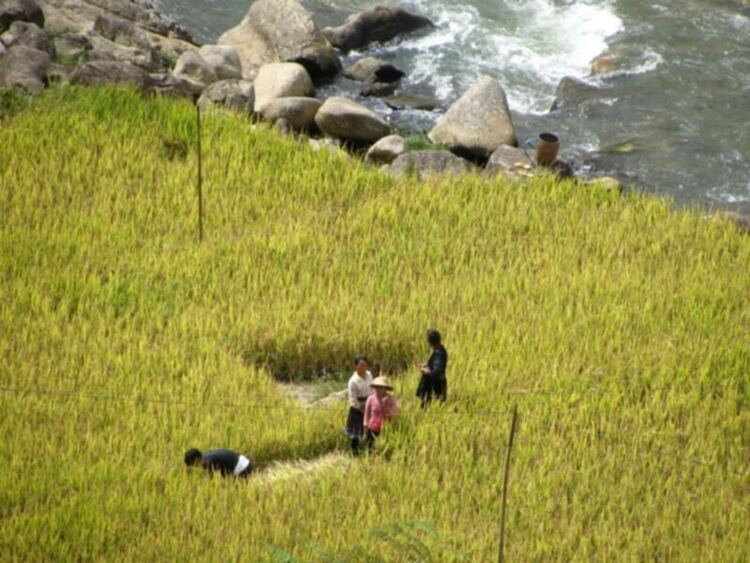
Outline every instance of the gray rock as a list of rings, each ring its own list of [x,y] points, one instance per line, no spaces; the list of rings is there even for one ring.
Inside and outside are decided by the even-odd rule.
[[[177,78],[191,82],[196,85],[196,88],[204,88],[219,80],[213,67],[200,56],[197,52],[191,51],[186,51],[180,57],[177,62],[173,71],[173,75]]]
[[[254,87],[252,83],[248,81],[235,79],[217,81],[204,90],[198,101],[198,105],[203,109],[208,109],[212,107],[219,107],[249,115],[253,114],[255,98]]]
[[[559,83],[556,92],[555,99],[550,111],[555,111],[572,107],[579,105],[591,99],[602,92],[599,88],[583,81],[572,77],[563,77]]]
[[[586,185],[605,191],[619,194],[623,192],[623,186],[619,180],[613,177],[607,176],[593,178],[585,182]]]
[[[144,91],[145,93],[186,99],[193,102],[200,93],[200,89],[192,82],[175,77],[170,71],[166,73],[155,73],[149,74],[149,82]]]
[[[218,80],[237,79],[242,78],[242,65],[237,51],[232,47],[228,45],[204,45],[198,50],[198,54],[213,68]]]
[[[0,35],[0,41],[8,48],[20,44],[39,51],[43,51],[49,54],[53,59],[55,56],[55,48],[48,38],[47,33],[35,24],[21,21],[14,21],[6,32]]]
[[[389,172],[397,176],[414,174],[421,179],[444,175],[457,175],[470,173],[474,168],[471,163],[447,151],[411,151],[403,154],[396,158],[389,168]]]
[[[432,111],[442,106],[441,101],[432,96],[410,95],[397,95],[383,98],[383,102],[389,107],[396,110],[412,109]]]
[[[264,111],[263,116],[267,121],[274,122],[284,119],[294,131],[299,132],[307,131],[315,126],[315,116],[322,105],[321,101],[314,98],[300,97],[287,97],[283,98],[279,98],[270,103]]]
[[[376,83],[377,82],[385,83],[396,82],[406,75],[405,73],[390,63],[386,61],[372,57],[366,57],[359,60],[347,68],[345,72],[345,76],[353,80]]]
[[[390,135],[381,139],[370,148],[366,155],[366,160],[372,162],[384,164],[390,164],[402,154],[407,151],[407,145],[405,139],[399,135]]]
[[[448,146],[453,152],[472,159],[485,160],[502,144],[517,146],[517,138],[504,90],[495,79],[485,77],[455,102],[428,135],[432,142]]]
[[[144,49],[123,45],[112,41],[98,34],[92,34],[88,37],[92,45],[92,49],[88,52],[86,57],[87,61],[99,61],[126,62],[139,67],[149,72],[155,72],[168,70],[169,65],[167,60],[163,58],[159,52],[151,48]]]
[[[290,122],[287,119],[281,118],[275,121],[274,126],[278,133],[283,136],[292,135],[294,131]]]
[[[134,24],[121,18],[100,15],[94,20],[93,29],[94,31],[107,39],[118,44],[143,50],[147,50],[151,49],[151,44],[143,33],[136,28]]]
[[[321,131],[327,135],[346,141],[372,143],[390,134],[391,130],[390,125],[374,112],[357,103],[342,97],[330,97],[321,107],[315,117],[315,121]]]
[[[51,63],[51,56],[46,52],[33,49],[22,44],[11,46],[0,60],[0,87],[19,89],[30,94],[40,93],[45,87],[45,78]]]
[[[750,234],[750,215],[745,215],[735,212],[722,212],[717,214],[718,218],[728,221],[734,225],[741,233]]]
[[[73,67],[55,63],[51,63],[47,71],[46,78],[49,85],[57,83],[64,83],[68,82],[73,71]]]
[[[385,42],[403,34],[427,27],[434,27],[433,23],[427,18],[410,13],[400,8],[394,7],[377,6],[373,9],[352,15],[340,27],[330,27],[323,30],[324,34],[334,46],[345,52],[363,47],[373,42]]]
[[[149,74],[141,68],[130,63],[121,61],[107,61],[100,60],[83,63],[76,68],[70,78],[71,84],[88,85],[117,84],[126,84],[135,86],[143,91],[147,90],[151,83]]]
[[[306,97],[314,95],[314,86],[308,73],[302,65],[295,63],[274,63],[260,67],[255,82],[255,113],[262,115],[270,104],[276,99],[286,97]]]
[[[7,50],[7,49],[0,41],[0,58],[4,55]]]
[[[297,0],[257,0],[250,8],[247,14],[240,24],[223,34],[219,39],[219,43],[233,46],[237,51],[242,62],[243,78],[254,79],[259,68],[265,64],[276,62],[295,62],[304,66],[312,78],[318,79],[335,76],[341,70],[341,63],[338,56],[329,42],[321,33],[315,24],[311,15]]]
[[[506,145],[501,145],[491,155],[484,169],[488,175],[494,176],[500,173],[513,176],[527,176],[533,174],[533,171],[537,166],[534,149],[526,150],[519,148]]]
[[[93,49],[91,42],[85,35],[68,33],[57,37],[54,40],[55,49],[58,56],[68,59],[80,59],[87,53]]]
[[[151,0],[44,0],[45,29],[52,37],[69,33],[88,35],[95,49],[101,51],[111,51],[110,55],[113,56],[121,52],[132,54],[134,49],[143,52],[150,50],[158,51],[159,57],[165,61],[158,65],[158,70],[165,70],[171,67],[182,52],[196,48],[185,30],[158,11]],[[98,27],[110,37],[126,43],[119,43],[105,37],[95,30],[96,20],[101,16],[115,23],[114,28],[106,21],[99,21]],[[129,34],[116,24],[123,21],[135,27],[136,33]],[[114,44],[126,49],[122,51],[115,48],[104,49],[101,43]],[[132,47],[140,43],[139,36],[148,40],[148,46]],[[94,38],[102,39],[98,46]],[[100,55],[103,60],[108,55]]]
[[[341,142],[336,139],[328,138],[323,138],[321,139],[309,139],[308,143],[312,150],[316,152],[324,150],[334,155],[338,154],[343,155],[349,155],[341,146]]]
[[[45,24],[45,19],[43,11],[34,0],[0,0],[0,33],[10,28],[13,22],[19,21],[32,23],[36,24],[39,28],[43,28]]]
[[[387,83],[376,82],[371,84],[362,90],[360,91],[360,95],[366,97],[381,97],[393,95],[398,87],[398,83],[395,82]]]

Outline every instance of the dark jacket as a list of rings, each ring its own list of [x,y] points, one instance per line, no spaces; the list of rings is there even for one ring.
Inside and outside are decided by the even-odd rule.
[[[423,399],[430,399],[434,393],[440,394],[438,389],[444,387],[436,384],[436,382],[445,381],[448,359],[448,354],[446,349],[441,345],[434,350],[427,363],[428,372],[422,374],[416,395]]]
[[[238,463],[240,454],[231,450],[225,449],[215,449],[202,453],[202,463],[204,470],[210,473],[219,471],[222,476],[232,476]]]
[[[427,363],[429,371],[426,375],[435,379],[446,379],[446,374],[448,359],[448,354],[446,349],[440,344],[433,352]]]

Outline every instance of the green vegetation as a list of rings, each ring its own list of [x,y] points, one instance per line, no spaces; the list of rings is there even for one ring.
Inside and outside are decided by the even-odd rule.
[[[436,150],[447,150],[447,147],[441,144],[438,144],[431,142],[425,133],[414,133],[408,134],[404,134],[408,150],[413,151]]]
[[[617,195],[545,178],[509,185],[472,176],[441,182],[398,181],[355,160],[319,151],[233,116],[212,113],[204,122],[206,241],[196,242],[194,108],[172,99],[144,99],[127,90],[56,88],[0,124],[0,507],[0,543],[8,560],[168,560],[187,559],[287,561],[493,561],[496,555],[503,458],[512,405],[518,402],[521,420],[512,465],[508,528],[508,558],[512,561],[746,560],[750,453],[750,241],[726,223],[707,221],[697,212],[673,212],[665,200]],[[382,437],[382,455],[304,478],[236,484],[186,472],[180,458],[187,447],[226,446],[251,453],[261,469],[276,460],[307,459],[343,448],[344,405],[304,410],[279,389],[272,378],[347,369],[352,353],[366,352],[395,377],[404,408],[402,419]],[[414,364],[426,357],[421,335],[429,325],[443,330],[451,356],[448,405],[422,412],[416,407]],[[17,393],[8,389],[53,390],[59,394]]]

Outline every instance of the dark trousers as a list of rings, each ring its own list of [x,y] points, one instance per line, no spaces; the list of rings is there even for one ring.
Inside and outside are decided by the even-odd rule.
[[[375,445],[375,442],[380,433],[379,431],[373,431],[368,429],[366,433],[366,439],[367,443],[368,451],[372,451]]]
[[[425,375],[423,375],[420,381],[419,387],[416,395],[421,399],[421,407],[425,408],[436,398],[441,402],[445,402],[447,399],[447,378],[435,378]]]

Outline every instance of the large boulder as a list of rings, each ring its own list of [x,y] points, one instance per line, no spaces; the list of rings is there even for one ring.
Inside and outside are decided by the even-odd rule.
[[[34,0],[0,0],[0,33],[10,28],[13,22],[20,21],[33,23],[43,29],[45,22],[44,12]]]
[[[144,91],[151,85],[151,80],[149,75],[146,71],[139,67],[127,62],[117,61],[100,61],[92,61],[79,65],[71,75],[70,80],[72,84],[89,85],[116,84],[125,84],[132,85]]]
[[[421,179],[425,179],[437,176],[444,176],[466,174],[470,172],[475,168],[468,161],[455,155],[448,151],[426,151],[417,151],[407,152],[397,157],[389,167],[389,171],[395,176],[414,175]]]
[[[400,35],[426,27],[433,27],[434,25],[428,18],[410,13],[400,8],[394,7],[378,6],[373,9],[352,15],[341,26],[325,28],[322,32],[334,46],[345,52],[363,47],[373,42],[386,42]]]
[[[239,79],[242,77],[242,65],[237,51],[232,47],[228,45],[204,45],[197,51],[201,58],[213,68],[218,80]]]
[[[117,43],[99,34],[90,34],[88,37],[92,47],[85,58],[90,61],[103,61],[126,62],[140,67],[149,72],[155,72],[168,70],[171,65],[161,52],[153,48],[149,47],[141,48]]]
[[[314,98],[299,97],[278,98],[269,104],[262,115],[266,120],[274,123],[284,119],[287,122],[293,131],[301,132],[310,130],[315,124],[315,117],[323,103]]]
[[[275,99],[286,97],[308,97],[314,95],[314,86],[308,73],[302,65],[295,63],[274,63],[260,67],[255,82],[255,112],[262,115],[266,109]]]
[[[45,86],[46,75],[51,63],[51,57],[47,52],[36,50],[21,44],[10,47],[0,60],[0,87],[19,89],[31,94],[40,93]]]
[[[261,66],[274,62],[295,62],[304,66],[312,77],[317,79],[335,76],[341,70],[341,63],[338,56],[329,42],[317,28],[310,13],[296,0],[257,0],[250,8],[246,16],[239,25],[223,34],[219,39],[219,43],[233,46],[237,51],[242,62],[244,79],[253,79]]]
[[[602,92],[600,88],[576,78],[570,77],[563,77],[559,83],[556,91],[555,98],[550,111],[555,111],[563,109],[571,108],[584,103]]]
[[[54,38],[54,44],[55,50],[58,56],[64,59],[80,59],[93,48],[91,41],[85,35],[70,33],[66,33]]]
[[[39,51],[43,51],[49,54],[53,59],[55,56],[55,49],[46,32],[33,23],[17,21],[12,24],[8,30],[0,36],[0,41],[7,48],[20,44]]]
[[[448,146],[455,153],[472,159],[485,160],[502,144],[517,146],[517,138],[504,90],[497,80],[485,77],[457,100],[429,133],[429,137],[432,142]]]
[[[249,116],[253,114],[255,98],[254,87],[251,82],[239,79],[231,79],[219,81],[214,83],[204,90],[199,99],[198,104],[200,108],[206,110],[214,107],[218,107],[246,114]]]
[[[364,106],[342,97],[331,97],[323,104],[315,117],[315,121],[321,131],[327,135],[346,141],[372,143],[390,134],[391,130],[390,125],[374,112]]]
[[[530,176],[537,165],[534,149],[527,150],[506,145],[502,145],[493,152],[488,161],[485,170],[488,175],[494,176],[501,173],[513,176]]]
[[[196,89],[202,89],[219,80],[217,74],[212,66],[196,52],[192,51],[186,51],[179,57],[172,74],[177,78],[191,82],[196,86]]]
[[[407,144],[405,139],[399,135],[390,135],[381,139],[370,148],[366,154],[366,160],[370,162],[385,164],[390,164],[401,155],[407,151]]]
[[[385,83],[395,82],[401,79],[406,73],[386,61],[372,57],[366,57],[359,60],[347,68],[344,75],[349,79],[365,82],[378,83],[376,82]]]

